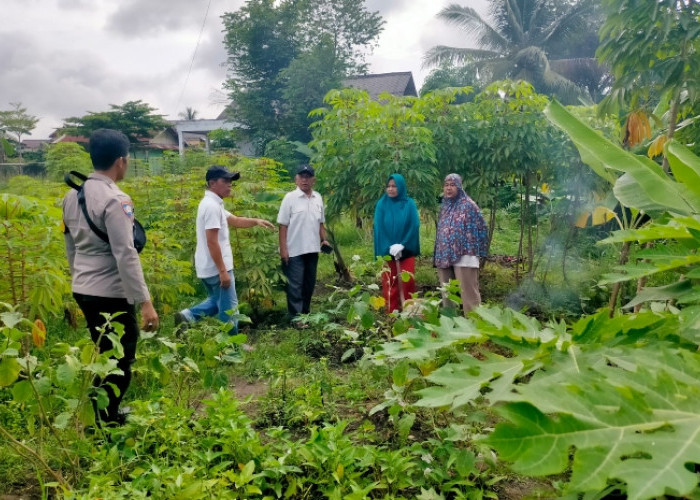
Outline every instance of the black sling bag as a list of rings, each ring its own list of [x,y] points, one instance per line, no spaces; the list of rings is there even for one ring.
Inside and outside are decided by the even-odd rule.
[[[84,184],[89,178],[77,171],[69,171],[64,177],[66,184],[78,192],[77,198],[83,214],[90,228],[100,239],[109,245],[109,239],[107,234],[97,227],[89,216],[86,206],[85,195],[83,190]],[[146,232],[142,225],[134,217],[133,234],[134,246],[138,253],[142,251],[147,242]],[[78,184],[70,177],[75,177],[83,181],[83,184]]]

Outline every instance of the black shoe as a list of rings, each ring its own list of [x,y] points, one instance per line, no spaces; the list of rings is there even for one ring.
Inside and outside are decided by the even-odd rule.
[[[176,337],[181,335],[188,329],[189,322],[185,315],[181,312],[176,312],[174,315],[174,324]]]
[[[103,411],[100,412],[100,422],[98,423],[98,427],[107,426],[123,426],[126,422],[129,413],[125,411],[119,410],[115,413],[110,415]]]

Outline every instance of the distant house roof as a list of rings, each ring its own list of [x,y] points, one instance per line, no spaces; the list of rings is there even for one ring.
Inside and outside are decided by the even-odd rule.
[[[344,87],[351,87],[366,90],[372,99],[377,99],[378,95],[385,91],[396,96],[418,96],[411,72],[393,72],[393,73],[362,75],[347,78],[343,82]]]
[[[41,149],[42,145],[51,143],[48,139],[26,139],[22,141],[22,146],[24,151],[37,151]]]
[[[179,146],[179,139],[174,123],[173,126],[168,127],[157,134],[152,138],[145,138],[141,141],[147,144],[151,149],[173,150],[178,150]],[[183,132],[183,142],[186,147],[200,146],[206,142],[206,133],[197,133]]]
[[[51,144],[54,144],[62,142],[72,142],[82,144],[86,144],[89,142],[89,138],[83,136],[79,136],[59,135],[55,132],[50,135],[51,140]]]

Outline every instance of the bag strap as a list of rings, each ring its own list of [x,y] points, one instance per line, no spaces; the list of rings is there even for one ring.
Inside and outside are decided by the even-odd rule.
[[[78,184],[73,181],[71,177],[75,177],[79,179],[83,182],[87,180],[87,176],[77,171],[72,170],[64,175],[64,180],[66,184],[77,191],[81,191],[82,187],[82,184]]]
[[[103,241],[109,245],[109,240],[107,234],[97,227],[89,216],[87,210],[85,196],[83,188],[84,188],[84,184],[89,178],[80,172],[74,171],[69,171],[64,177],[66,184],[78,191],[77,198],[83,214],[91,230]],[[76,177],[84,182],[80,185],[74,182],[71,177]]]

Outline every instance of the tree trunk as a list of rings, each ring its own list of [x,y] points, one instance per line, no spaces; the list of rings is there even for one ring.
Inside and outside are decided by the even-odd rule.
[[[336,242],[333,231],[328,227],[326,225],[326,233],[327,237],[333,248],[335,259],[334,264],[339,280],[348,283],[352,283],[352,277],[350,271],[345,263],[339,248]]]
[[[520,196],[520,233],[517,256],[516,257],[515,276],[516,284],[519,284],[520,278],[520,262],[522,258],[523,254],[524,223],[525,216],[525,208],[523,190],[522,179],[521,177]]]
[[[612,318],[614,314],[619,293],[621,286],[621,282],[618,282],[613,285],[609,302],[609,317]],[[623,265],[627,262],[631,245],[630,241],[624,243],[621,250],[618,264]]]
[[[527,233],[528,241],[527,245],[528,273],[530,277],[532,277],[534,268],[534,255],[532,235],[532,222],[530,218],[532,214],[532,205],[530,201],[530,190],[529,175],[526,175],[525,198]]]
[[[488,236],[487,255],[490,251],[490,247],[495,230],[498,201],[496,196],[494,196],[491,205],[491,212],[489,218]]]

